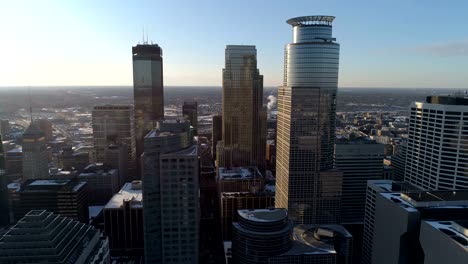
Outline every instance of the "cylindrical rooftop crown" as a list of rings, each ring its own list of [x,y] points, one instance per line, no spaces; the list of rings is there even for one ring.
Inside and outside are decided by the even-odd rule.
[[[285,22],[293,26],[293,43],[299,43],[321,41],[328,41],[332,40],[332,23],[335,17],[333,16],[303,16],[290,19]]]

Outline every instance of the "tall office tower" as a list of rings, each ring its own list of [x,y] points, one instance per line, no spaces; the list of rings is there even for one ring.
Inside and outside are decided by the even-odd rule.
[[[23,156],[22,147],[16,147],[14,148],[9,150],[5,152],[5,164],[6,168],[7,178],[11,181],[22,178],[23,162]]]
[[[380,264],[433,263],[443,263],[447,261],[451,263],[466,263],[468,256],[468,239],[462,228],[457,230],[457,222],[462,224],[468,220],[468,190],[454,190],[433,191],[422,190],[407,192],[385,192],[376,194],[374,220],[374,232],[371,264]],[[461,253],[453,255],[441,262],[441,257],[446,253],[436,254],[430,251],[441,251],[444,250]],[[430,220],[432,227],[426,225],[422,222]],[[428,239],[427,235],[433,235],[433,240]],[[430,231],[425,228],[436,229]],[[444,233],[448,237],[442,238]],[[430,259],[438,255],[437,259]],[[439,233],[437,237],[435,233]]]
[[[123,186],[129,178],[128,175],[128,149],[125,144],[121,144],[117,145],[111,145],[107,148],[106,153],[104,164],[105,165],[111,168],[114,168],[118,170],[119,178],[119,188]]]
[[[199,208],[198,203],[199,199],[198,194],[199,190],[198,177],[198,156],[197,145],[193,145],[190,127],[190,122],[186,121],[171,120],[158,122],[156,128],[145,136],[143,160],[143,190],[145,257],[146,263],[198,263],[199,236],[198,227]]]
[[[120,189],[121,185],[120,184],[121,180],[120,179],[118,170],[104,165],[100,163],[95,163],[87,166],[82,173],[79,174],[77,178],[81,181],[88,183],[89,189],[88,204],[91,206],[102,206],[106,204]]]
[[[213,159],[216,159],[217,155],[217,145],[218,141],[222,140],[222,115],[213,115],[212,120],[212,153]]]
[[[266,133],[266,109],[263,105],[263,76],[259,74],[257,67],[256,46],[228,45],[225,51],[225,67],[223,71],[222,114],[222,141],[218,142],[217,161],[219,167],[257,166],[263,172],[265,165]]]
[[[5,264],[22,263],[71,263],[94,264],[110,264],[109,244],[107,238],[98,230],[89,225],[75,221],[75,220],[48,212],[43,210],[32,210],[25,215],[17,224],[9,229],[4,235],[0,237],[0,262]]]
[[[342,224],[359,223],[363,224],[366,199],[367,180],[377,180],[383,178],[384,145],[377,143],[373,140],[367,138],[359,139],[346,139],[342,138],[337,141],[335,147],[335,165],[342,171],[343,175],[341,210],[341,215],[340,220]]]
[[[278,113],[276,181],[276,208],[287,208],[290,219],[297,223],[335,223],[339,221],[341,196],[341,173],[333,168],[333,156],[335,137],[336,96],[338,80],[339,56],[339,45],[332,36],[332,16],[307,16],[290,19],[286,22],[293,26],[293,43],[287,45],[285,49],[285,61],[284,84],[278,91]]]
[[[3,148],[2,139],[2,135],[0,135],[0,227],[9,224],[9,219],[8,214],[9,216],[8,195],[8,190],[7,185],[8,183],[6,173],[5,158]]]
[[[185,102],[183,103],[182,112],[183,117],[185,120],[189,120],[194,130],[193,134],[194,136],[198,135],[198,103],[196,102]]]
[[[92,112],[93,138],[95,153],[95,162],[100,163],[104,163],[106,160],[106,154],[109,150],[109,146],[114,145],[125,145],[127,149],[128,159],[128,168],[127,175],[129,175],[133,178],[140,178],[135,173],[136,160],[135,147],[134,112],[131,105],[104,105],[100,106],[95,106]]]
[[[351,263],[352,237],[346,229],[338,225],[298,225],[293,228],[292,223],[288,220],[287,211],[284,209],[260,209],[256,210],[238,210],[239,221],[233,224],[232,259],[232,263],[236,264],[289,263],[302,263],[306,264],[321,263],[346,264]]]
[[[53,129],[52,124],[49,120],[45,119],[37,119],[39,120],[34,120],[34,122],[42,133],[44,134],[46,142],[47,141],[51,141],[53,138]]]
[[[409,125],[405,175],[405,180],[421,188],[431,190],[468,189],[468,156],[464,154],[468,149],[467,142],[468,144],[468,123],[464,122],[468,120],[468,99],[462,95],[456,95],[452,96],[428,96],[425,103],[417,102],[412,103]]]
[[[154,127],[156,121],[164,119],[164,106],[163,83],[163,68],[162,49],[156,44],[144,44],[132,47],[133,62],[134,103],[136,150],[137,169],[138,179],[141,175],[141,155],[144,150],[144,138]]]
[[[9,199],[11,204],[10,211],[10,218],[11,222],[16,222],[31,210],[41,209],[50,211],[63,216],[72,218],[84,223],[89,223],[88,200],[88,183],[80,181],[76,179],[72,180],[60,180],[50,179],[48,180],[28,180],[24,182],[13,182],[8,185],[9,193]]]
[[[22,144],[23,160],[22,168],[23,176],[23,180],[34,179],[44,179],[49,178],[47,145],[46,144],[44,135],[35,124],[32,122],[23,134]]]
[[[104,229],[105,233],[109,238],[109,242],[110,250],[117,255],[139,255],[143,255],[143,247],[144,243],[143,234],[143,223],[142,184],[140,180],[126,183],[122,189],[118,193],[113,196],[103,209],[104,217]]]
[[[4,138],[5,138],[9,135],[10,131],[10,127],[9,120],[0,120],[0,135]]]

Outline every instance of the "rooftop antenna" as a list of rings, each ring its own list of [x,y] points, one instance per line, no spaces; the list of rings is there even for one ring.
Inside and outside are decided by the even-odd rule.
[[[145,44],[145,31],[143,26],[142,37],[142,44]]]

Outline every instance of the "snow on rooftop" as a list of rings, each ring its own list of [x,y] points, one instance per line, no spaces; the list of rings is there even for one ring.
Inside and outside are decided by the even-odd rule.
[[[71,181],[69,180],[35,180],[28,185],[33,186],[43,186],[60,185],[65,185]]]
[[[232,179],[249,178],[253,178],[257,175],[252,171],[257,169],[251,169],[244,167],[238,167],[230,168],[220,167],[219,170],[219,177],[225,179]]]
[[[105,209],[114,209],[122,207],[124,201],[131,201],[131,206],[134,208],[142,208],[142,196],[141,181],[135,181],[133,182],[129,182],[124,185],[120,191],[111,198],[109,202],[105,205]]]

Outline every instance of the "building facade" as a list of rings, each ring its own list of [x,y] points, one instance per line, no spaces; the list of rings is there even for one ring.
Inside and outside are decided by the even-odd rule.
[[[145,263],[198,263],[199,235],[198,229],[199,213],[198,154],[197,145],[193,145],[190,122],[174,120],[170,121],[158,122],[156,129],[150,132],[145,138],[145,149],[143,157],[144,162],[143,185],[144,225],[145,249]]]
[[[14,223],[21,219],[31,210],[47,210],[65,217],[69,217],[84,223],[88,223],[89,219],[88,204],[88,183],[75,180],[57,180],[49,179],[47,180],[28,180],[22,183],[16,182],[10,183],[8,186],[10,206],[10,222]]]
[[[337,140],[335,147],[335,165],[342,171],[343,175],[341,210],[341,223],[363,223],[365,210],[367,181],[382,179],[383,175],[384,145],[368,139],[359,139],[357,140]]]
[[[110,257],[108,239],[104,237],[100,231],[87,224],[77,222],[76,220],[49,212],[44,210],[31,210],[17,224],[9,229],[4,235],[0,237],[0,262],[6,264],[29,263],[71,263],[94,264],[111,264]]]
[[[120,184],[119,173],[117,169],[114,169],[99,163],[96,163],[88,165],[83,172],[78,175],[78,180],[88,183],[89,189],[88,202],[90,206],[104,205],[119,191],[121,186]]]
[[[194,130],[193,133],[194,136],[198,135],[198,103],[196,102],[184,102],[182,108],[182,113],[183,117],[185,120],[189,120]]]
[[[118,193],[113,196],[103,209],[104,215],[104,230],[109,239],[109,246],[112,253],[116,255],[122,254],[125,255],[142,255],[144,247],[143,228],[143,221],[142,184],[140,180],[126,183]]]
[[[293,43],[287,45],[285,51],[284,84],[278,91],[278,105],[276,155],[276,208],[287,208],[290,219],[297,223],[305,224],[318,223],[334,223],[339,222],[341,197],[341,172],[333,169],[333,156],[335,137],[336,98],[338,79],[339,57],[339,45],[332,36],[332,16],[307,16],[290,19],[286,22],[293,26]]]
[[[164,104],[163,81],[163,66],[162,49],[156,44],[143,43],[132,47],[133,71],[134,99],[134,121],[136,144],[136,150],[137,168],[140,168],[141,164],[140,159],[144,149],[144,138],[154,127],[156,121],[164,119]],[[138,169],[137,172],[139,179],[142,170]]]
[[[95,157],[94,161],[98,163],[104,163],[106,160],[106,156],[110,145],[124,145],[127,149],[127,156],[128,168],[126,173],[133,178],[135,177],[136,155],[135,144],[134,114],[132,105],[103,105],[101,106],[95,106],[92,113],[93,139],[95,153]]]
[[[3,148],[2,140],[2,136],[0,133],[0,227],[4,226],[9,224],[9,215],[8,194],[8,190],[7,186],[8,182],[6,174],[6,170],[5,155]]]
[[[468,189],[468,183],[468,144],[468,124],[468,98],[458,95],[452,96],[428,96],[425,102],[415,102],[411,105],[411,109],[409,125],[407,151],[405,168],[405,180],[421,188],[431,190]]]
[[[217,155],[217,145],[218,141],[222,140],[222,115],[213,115],[212,120],[212,153],[213,159],[216,159]]]
[[[222,141],[217,143],[217,162],[219,167],[257,166],[262,172],[265,166],[266,130],[266,109],[263,105],[263,77],[257,68],[256,46],[228,45],[225,51],[225,67],[223,71],[222,114]]]
[[[53,138],[53,128],[52,124],[49,120],[45,119],[39,119],[34,121],[39,129],[44,135],[46,141],[51,141]]]
[[[23,134],[22,145],[22,161],[23,159],[22,168],[23,180],[34,179],[44,179],[49,178],[48,161],[48,154],[45,136],[33,122],[29,126]]]

